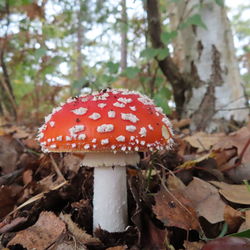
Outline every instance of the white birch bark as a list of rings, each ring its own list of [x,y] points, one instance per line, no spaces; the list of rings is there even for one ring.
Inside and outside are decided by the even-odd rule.
[[[227,16],[225,7],[221,7],[213,0],[191,0],[187,1],[179,1],[179,3],[172,5],[170,18],[172,29],[176,29],[182,20],[197,13],[201,15],[202,21],[206,25],[207,29],[193,25],[178,31],[178,35],[174,42],[174,54],[175,60],[182,72],[191,73],[195,80],[191,90],[186,95],[186,102],[184,106],[183,116],[187,116],[192,118],[191,129],[201,129],[209,131],[217,130],[223,126],[221,121],[228,121],[232,119],[238,122],[242,122],[248,119],[249,109],[240,109],[247,106],[247,103],[240,77],[238,65],[235,54],[232,34]],[[200,8],[194,7],[200,5]]]

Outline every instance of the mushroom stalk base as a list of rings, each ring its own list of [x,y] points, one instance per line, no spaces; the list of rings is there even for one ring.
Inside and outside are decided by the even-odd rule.
[[[114,167],[98,167],[94,168],[94,181],[93,216],[93,225],[94,229],[99,227],[110,232],[120,232],[124,231],[127,225],[127,193],[126,170],[126,166],[116,166]]]

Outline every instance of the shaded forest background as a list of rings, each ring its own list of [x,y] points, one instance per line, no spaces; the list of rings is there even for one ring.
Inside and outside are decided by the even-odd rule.
[[[161,106],[167,114],[171,114],[177,107],[177,112],[174,116],[183,116],[182,112],[185,105],[184,92],[192,86],[197,80],[193,71],[189,75],[181,71],[181,65],[177,63],[183,58],[173,51],[177,43],[178,35],[189,28],[203,29],[209,31],[202,16],[202,2],[197,1],[189,9],[186,5],[180,14],[178,26],[174,26],[171,20],[175,6],[185,1],[126,1],[111,2],[107,1],[78,0],[72,1],[52,1],[48,0],[38,1],[26,0],[14,1],[0,0],[0,23],[1,27],[0,40],[0,93],[1,97],[0,106],[0,112],[6,119],[11,117],[19,121],[40,124],[41,120],[51,109],[69,96],[80,94],[82,90],[89,88],[93,90],[108,87],[120,87],[139,90],[153,98],[157,105]],[[245,93],[249,96],[250,63],[249,32],[249,19],[245,17],[249,10],[249,5],[244,4],[231,11],[232,18],[231,23],[234,36],[237,41],[237,60],[241,74],[241,83],[244,87]],[[159,26],[160,30],[150,28],[150,19],[157,18],[153,15],[158,15],[159,21],[155,27]],[[228,11],[221,0],[211,2]],[[158,10],[157,14],[149,10]],[[151,30],[159,32],[154,35]],[[187,112],[184,116],[189,116]]]

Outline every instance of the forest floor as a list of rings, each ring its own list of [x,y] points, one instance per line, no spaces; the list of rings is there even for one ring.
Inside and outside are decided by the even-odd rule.
[[[241,128],[236,128],[229,134],[222,133],[210,134],[203,132],[190,133],[189,126],[189,120],[173,121],[176,133],[175,146],[170,152],[162,151],[151,154],[144,154],[138,168],[128,168],[128,186],[129,226],[124,233],[109,233],[100,229],[92,232],[92,222],[93,170],[89,168],[79,167],[83,155],[79,154],[61,153],[45,154],[41,152],[40,147],[35,139],[37,129],[18,126],[5,123],[0,128],[0,247],[11,249],[107,249],[111,250],[136,249],[182,249],[195,250],[202,249],[207,241],[230,234],[241,232],[249,237],[250,219],[250,185],[246,180],[250,179],[250,124]]]

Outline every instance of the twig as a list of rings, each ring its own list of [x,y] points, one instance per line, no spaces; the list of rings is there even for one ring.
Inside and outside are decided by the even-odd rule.
[[[59,177],[61,177],[65,182],[66,180],[61,172],[54,159],[52,155],[50,153],[50,157],[52,165],[54,168],[58,176]]]

